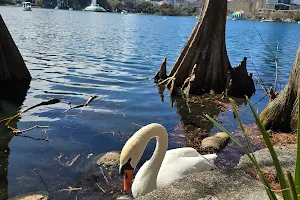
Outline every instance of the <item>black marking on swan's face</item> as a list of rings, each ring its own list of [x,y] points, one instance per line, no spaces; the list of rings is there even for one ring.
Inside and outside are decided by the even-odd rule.
[[[127,170],[134,170],[134,169],[131,165],[130,163],[131,159],[130,157],[129,159],[126,164],[125,164],[122,166],[120,166],[119,173],[122,175],[124,175],[124,171]]]

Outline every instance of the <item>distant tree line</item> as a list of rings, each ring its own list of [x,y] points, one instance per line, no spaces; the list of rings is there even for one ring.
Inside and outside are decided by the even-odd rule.
[[[12,0],[0,0],[0,5],[12,5],[16,3]]]
[[[127,10],[129,12],[138,13],[151,14],[155,14],[171,16],[176,16],[180,15],[185,16],[191,16],[199,14],[199,6],[192,5],[176,6],[172,4],[164,3],[160,5],[158,3],[154,3],[147,1],[143,1],[137,4],[132,1],[112,0],[97,0],[98,4],[108,11],[115,12],[115,11],[119,12],[123,10]],[[91,4],[91,0],[64,0],[67,2],[66,6],[71,7],[75,9],[82,9]],[[57,0],[27,0],[40,6],[48,8],[54,8],[57,4]],[[20,2],[13,0],[0,0],[0,5],[7,4],[14,4]]]
[[[115,12],[115,11],[119,12],[123,10],[127,10],[129,12],[138,13],[151,14],[155,14],[172,16],[176,16],[181,15],[186,16],[199,15],[199,6],[191,5],[179,6],[175,6],[171,4],[164,3],[160,5],[154,2],[154,3],[147,1],[143,1],[137,4],[132,1],[112,0],[97,0],[98,4],[108,11]],[[68,6],[77,9],[82,9],[91,4],[91,0],[68,0]],[[48,8],[54,8],[57,4],[57,0],[30,0],[36,2],[41,6]],[[13,1],[11,0],[0,0],[0,1]]]
[[[277,10],[278,11],[271,12],[267,12],[260,14],[262,13],[256,13],[255,12],[254,17],[259,19],[264,18],[270,18],[276,21],[283,21],[289,19],[296,21],[300,21],[300,11],[296,12],[285,12]]]

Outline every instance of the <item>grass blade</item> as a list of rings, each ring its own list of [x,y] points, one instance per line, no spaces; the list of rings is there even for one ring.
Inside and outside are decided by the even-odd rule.
[[[236,104],[234,103],[233,99],[229,98],[229,100],[231,104],[235,115],[239,125],[246,141],[248,146],[248,150],[252,153],[253,153],[253,151],[250,141],[248,139],[246,132],[239,116],[236,108]],[[256,158],[253,155],[254,159]]]
[[[268,134],[266,131],[264,126],[260,120],[257,114],[248,97],[246,97],[246,99],[249,105],[254,116],[256,122],[260,131],[261,132],[265,143],[271,155],[277,174],[278,179],[282,190],[282,194],[284,199],[287,200],[291,199],[291,196],[289,190],[284,190],[289,187],[288,186],[286,181],[280,164],[276,153],[273,147]]]
[[[227,134],[236,145],[247,155],[249,159],[255,167],[257,169],[259,177],[262,182],[264,186],[268,196],[270,200],[277,200],[277,198],[275,194],[271,189],[270,185],[269,184],[265,178],[254,156],[252,156],[248,150],[243,146],[235,136],[228,131],[221,125],[208,115],[206,113],[205,116],[206,117],[212,122],[220,129]],[[235,105],[232,106],[235,107]]]
[[[293,200],[297,200],[298,199],[295,186],[293,179],[293,178],[290,171],[287,171],[287,175],[290,188],[291,195]]]
[[[296,160],[295,177],[295,182],[297,195],[300,195],[300,91],[298,91],[298,114],[297,131],[297,155]]]
[[[243,151],[244,151],[245,154],[250,155],[251,159],[253,157],[251,156],[249,151],[243,146],[235,136],[228,131],[221,125],[208,115],[206,113],[205,116],[206,117],[212,122],[220,129],[224,132],[227,133],[227,134],[234,143],[238,145],[239,148]]]

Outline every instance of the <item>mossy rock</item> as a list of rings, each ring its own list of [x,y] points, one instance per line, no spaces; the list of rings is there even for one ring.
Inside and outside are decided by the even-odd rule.
[[[40,192],[36,192],[24,194],[16,196],[17,197],[10,198],[7,200],[47,200],[49,199],[49,195],[48,192],[42,191]]]
[[[229,139],[229,136],[224,132],[220,132],[214,135],[203,139],[201,145],[201,150],[207,152],[216,152],[222,149],[226,144]]]
[[[97,165],[103,166],[106,167],[118,168],[119,164],[120,156],[120,152],[114,151],[110,152],[108,152],[95,157],[94,159],[96,160]]]

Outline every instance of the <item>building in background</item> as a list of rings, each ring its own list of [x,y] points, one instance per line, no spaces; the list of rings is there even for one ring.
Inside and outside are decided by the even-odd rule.
[[[300,8],[300,0],[267,0],[266,4],[268,5],[266,6],[268,9],[283,10],[299,10]]]
[[[203,0],[166,0],[168,1],[174,5],[177,6],[193,5],[197,6],[198,7],[202,7]]]
[[[256,7],[256,2],[254,1],[237,0],[228,0],[228,11],[233,12],[237,11],[242,10],[244,11],[246,15],[248,15],[253,12],[255,11]]]

